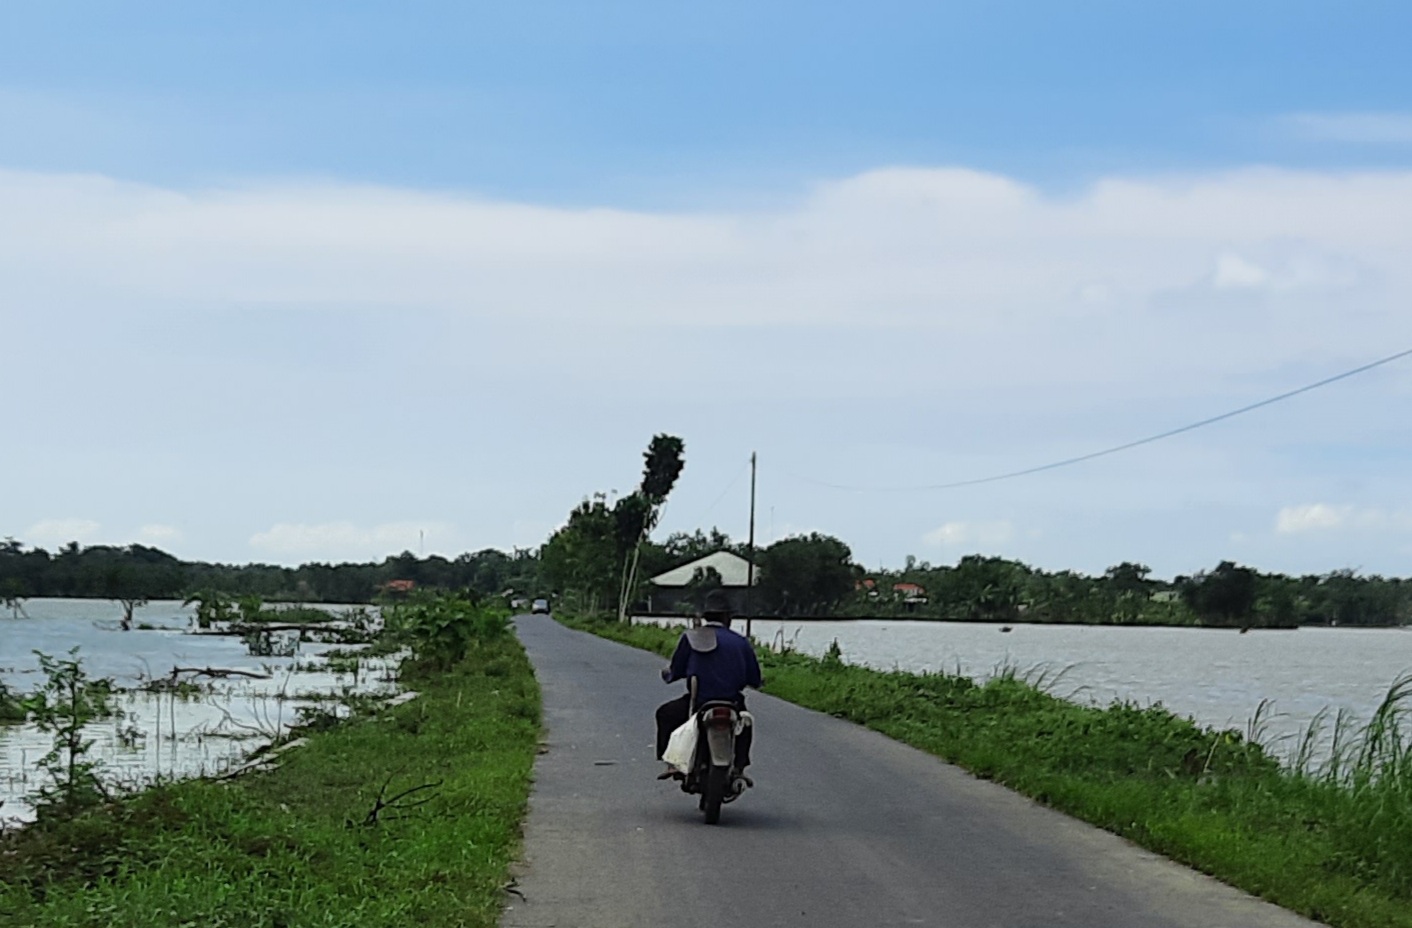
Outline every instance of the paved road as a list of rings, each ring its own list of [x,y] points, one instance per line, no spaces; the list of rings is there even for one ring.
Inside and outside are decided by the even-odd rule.
[[[543,615],[517,619],[517,627],[543,688],[548,748],[537,760],[519,889],[502,919],[504,928],[764,928],[771,925],[825,928],[918,925],[976,928],[1292,928],[1314,924],[1181,867],[868,730],[756,693],[750,700],[758,724],[752,792],[723,810],[720,826],[704,826],[695,801],[669,782],[657,782],[651,726],[653,709],[679,689],[660,684],[661,658],[561,627]]]

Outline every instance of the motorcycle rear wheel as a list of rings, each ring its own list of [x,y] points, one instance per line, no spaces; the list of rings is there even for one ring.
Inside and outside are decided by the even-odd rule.
[[[710,766],[705,779],[702,801],[702,808],[705,814],[705,823],[711,825],[718,823],[727,784],[728,768],[717,766]]]

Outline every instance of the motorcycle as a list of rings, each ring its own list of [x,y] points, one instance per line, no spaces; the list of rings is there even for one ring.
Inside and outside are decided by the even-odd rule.
[[[718,824],[722,805],[737,800],[754,782],[734,769],[737,737],[749,726],[753,726],[753,716],[746,710],[738,709],[735,704],[725,701],[708,701],[692,714],[691,722],[696,731],[695,746],[684,772],[680,769],[676,775],[683,792],[700,796],[699,809],[703,812],[706,824]]]

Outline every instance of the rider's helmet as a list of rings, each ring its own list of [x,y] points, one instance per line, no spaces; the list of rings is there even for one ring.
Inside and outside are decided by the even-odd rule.
[[[704,620],[708,622],[717,622],[728,627],[732,617],[732,611],[729,599],[726,593],[718,589],[710,591],[705,598],[702,613]]]

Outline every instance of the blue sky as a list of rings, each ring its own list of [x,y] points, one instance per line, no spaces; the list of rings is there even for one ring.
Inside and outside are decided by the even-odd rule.
[[[1412,376],[1396,367],[1191,436],[1066,471],[955,494],[840,493],[820,483],[896,486],[964,479],[1091,451],[1233,408],[1412,345],[1409,208],[1412,204],[1412,7],[1400,3],[578,4],[183,4],[16,4],[0,18],[0,329],[13,390],[0,404],[25,450],[0,461],[0,532],[34,544],[149,541],[187,556],[236,561],[381,557],[428,539],[431,550],[537,544],[584,493],[629,487],[651,434],[673,430],[688,441],[688,470],[663,527],[744,529],[740,470],[751,449],[761,451],[764,536],[816,529],[844,536],[867,563],[952,559],[976,549],[1084,571],[1135,558],[1170,576],[1233,558],[1268,569],[1412,571],[1412,494],[1405,423]]]
[[[1409,101],[1404,37],[1412,32],[1412,9],[1400,3],[1057,3],[691,4],[613,3],[231,5],[181,2],[164,4],[42,4],[11,7],[0,42],[0,112],[5,115],[4,156],[10,168],[92,171],[163,183],[217,182],[251,176],[309,176],[458,189],[545,202],[706,205],[731,192],[781,194],[817,178],[847,175],[883,164],[963,163],[1059,186],[1115,171],[1186,170],[1251,162],[1303,167],[1399,165],[1407,145],[1329,143],[1282,120],[1300,113],[1405,112]]]

